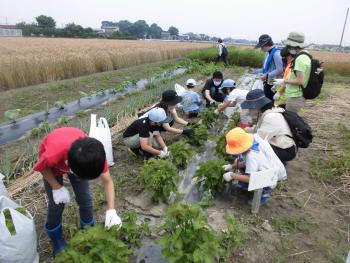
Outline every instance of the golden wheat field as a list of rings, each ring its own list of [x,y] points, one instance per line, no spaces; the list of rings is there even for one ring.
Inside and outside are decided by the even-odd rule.
[[[191,50],[212,46],[209,44],[181,42],[149,41],[105,40],[97,39],[61,39],[39,38],[0,38],[0,91],[41,83],[54,80],[58,80],[127,67],[141,64],[182,57]]]
[[[344,75],[350,75],[350,53],[348,52],[340,52],[320,51],[310,50],[310,53],[316,58],[323,62],[324,62],[324,66],[327,71]]]

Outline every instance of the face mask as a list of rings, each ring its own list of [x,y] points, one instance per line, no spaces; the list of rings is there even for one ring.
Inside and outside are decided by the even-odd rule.
[[[221,83],[221,81],[213,81],[213,82],[215,86],[219,86]]]
[[[289,48],[288,50],[291,55],[296,55],[297,52],[296,49],[292,48]]]

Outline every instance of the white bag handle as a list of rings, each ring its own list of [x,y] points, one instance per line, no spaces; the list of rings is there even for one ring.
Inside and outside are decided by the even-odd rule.
[[[90,131],[91,129],[96,127],[96,119],[97,115],[95,114],[91,114]]]
[[[102,117],[99,119],[99,121],[98,126],[101,127],[109,129],[109,126],[107,121],[106,118]]]

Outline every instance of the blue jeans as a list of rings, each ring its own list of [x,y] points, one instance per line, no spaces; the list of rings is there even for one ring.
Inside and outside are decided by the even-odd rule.
[[[71,173],[68,173],[68,177],[73,188],[75,196],[76,202],[78,203],[80,215],[80,219],[84,222],[91,222],[93,219],[93,211],[92,198],[91,194],[88,180],[84,180],[80,179],[75,175]],[[44,179],[44,185],[46,193],[48,197],[48,207],[47,220],[46,225],[48,229],[52,229],[61,224],[62,220],[62,216],[64,208],[64,203],[55,204],[53,197],[52,188],[50,184]],[[60,185],[63,185],[63,177],[61,176],[54,177]]]

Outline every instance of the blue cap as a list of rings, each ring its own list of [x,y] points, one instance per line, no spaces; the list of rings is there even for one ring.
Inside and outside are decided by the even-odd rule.
[[[231,88],[235,87],[236,83],[234,80],[230,79],[227,79],[223,81],[220,88]]]
[[[151,109],[148,114],[148,116],[149,120],[150,120],[157,123],[164,123],[166,121],[167,117],[166,113],[165,113],[164,109],[157,107],[152,109]]]

